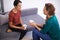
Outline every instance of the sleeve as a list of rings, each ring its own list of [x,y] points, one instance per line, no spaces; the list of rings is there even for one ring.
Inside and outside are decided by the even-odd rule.
[[[53,24],[49,22],[44,25],[42,26],[45,27],[41,30],[39,31],[44,34],[45,34],[51,29],[52,25]]]
[[[11,11],[9,14],[9,22],[12,22],[13,20],[13,15]]]

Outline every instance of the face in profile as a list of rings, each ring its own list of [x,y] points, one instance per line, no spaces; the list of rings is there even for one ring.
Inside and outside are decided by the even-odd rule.
[[[47,12],[46,7],[43,8],[43,12],[46,16],[48,14],[48,10]]]
[[[16,7],[18,9],[16,10],[21,10],[22,3],[18,3]]]

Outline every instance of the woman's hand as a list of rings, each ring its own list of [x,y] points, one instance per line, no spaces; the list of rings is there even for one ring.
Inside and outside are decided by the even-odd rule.
[[[25,24],[24,23],[21,27],[22,30],[26,30],[27,29],[27,25]]]
[[[34,28],[38,28],[36,29],[40,31],[42,29],[40,28],[39,28],[35,22],[31,22],[33,23],[30,23],[30,25],[36,27]]]
[[[37,24],[35,22],[31,22],[30,24],[29,22],[29,25],[34,26]]]
[[[22,30],[25,30],[25,27],[23,26],[19,28]]]

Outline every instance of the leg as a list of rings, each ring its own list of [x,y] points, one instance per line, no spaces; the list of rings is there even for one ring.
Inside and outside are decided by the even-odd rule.
[[[33,31],[33,40],[40,40],[36,33]]]
[[[12,28],[13,32],[17,32],[21,33],[20,36],[19,40],[20,40],[24,37],[27,32],[27,30],[21,30],[17,29],[13,29]]]
[[[7,29],[6,33],[7,32],[12,32],[12,30],[11,29]]]
[[[13,30],[12,31],[21,33],[19,40],[20,40],[24,37],[27,32],[27,30],[21,30],[13,28],[12,29],[9,25],[9,29]],[[23,25],[19,24],[14,26],[20,26],[21,27]]]
[[[19,40],[20,40],[24,37],[27,32],[27,30],[19,30],[17,31],[21,33]],[[17,24],[19,25],[15,25],[18,26],[23,26],[21,24]]]
[[[15,29],[13,31],[21,33],[20,36],[19,40],[20,40],[24,37],[27,32],[27,30],[23,30]]]
[[[39,40],[41,38],[44,40],[51,40],[49,36],[46,34],[39,33],[41,32],[35,29],[33,31],[33,40]]]
[[[17,32],[21,33],[19,40],[20,40],[24,37],[27,32],[27,30],[22,30],[11,28],[10,28],[13,32]],[[10,31],[9,30],[9,32],[10,32]]]
[[[13,28],[11,28],[13,31],[21,33],[19,40],[20,40],[24,37],[27,32],[27,30],[21,30]],[[20,24],[16,25],[14,26],[23,26]]]
[[[23,30],[19,33],[21,33],[19,40],[20,40],[24,37],[27,32],[27,30]]]
[[[9,24],[8,26],[8,30],[7,28],[6,32],[12,32],[12,28],[11,30]]]

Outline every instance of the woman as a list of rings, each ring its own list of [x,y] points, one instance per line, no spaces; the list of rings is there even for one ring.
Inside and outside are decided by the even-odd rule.
[[[54,6],[50,3],[46,3],[44,8],[43,11],[46,16],[46,23],[42,25],[35,23],[36,22],[30,23],[30,25],[35,27],[35,29],[33,31],[33,40],[40,40],[41,37],[43,40],[60,40],[60,36],[59,31],[60,33],[58,21],[55,15],[55,10]]]
[[[21,40],[23,38],[27,31],[26,31],[24,26],[21,25],[23,25],[21,17],[21,10],[22,2],[19,0],[15,0],[14,3],[14,8],[10,11],[9,16],[9,29],[6,31],[9,32],[16,31],[21,33],[19,40]]]

